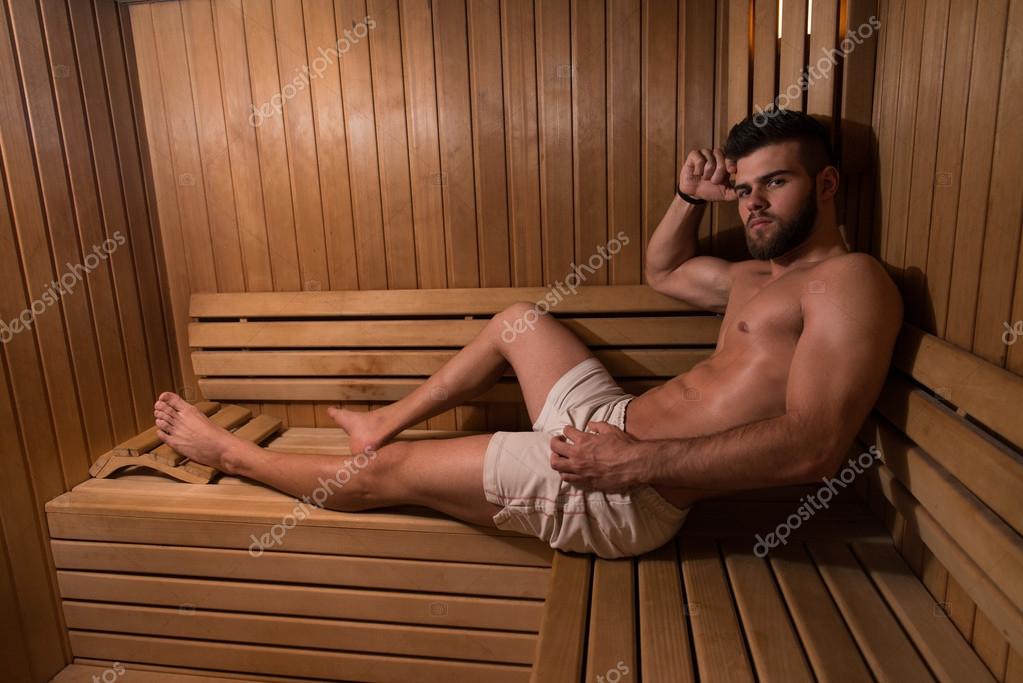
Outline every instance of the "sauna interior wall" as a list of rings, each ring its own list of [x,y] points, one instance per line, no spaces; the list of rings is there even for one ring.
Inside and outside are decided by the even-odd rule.
[[[70,661],[49,548],[43,505],[88,477],[90,457],[143,429],[150,423],[155,392],[174,385],[173,354],[158,275],[160,265],[143,160],[142,132],[135,125],[138,103],[130,86],[129,67],[134,60],[126,9],[109,0],[0,0],[0,319],[9,327],[0,329],[0,565],[0,660],[6,681],[47,681]],[[10,332],[10,322],[25,312],[31,329]],[[66,275],[63,295],[51,283]]]
[[[1023,344],[1015,340],[1015,331],[1023,332],[1023,299],[1023,263],[1020,240],[1023,194],[1011,179],[1020,175],[1023,141],[1019,128],[1023,115],[1023,4],[1018,0],[938,0],[926,2],[879,2],[880,33],[878,42],[873,120],[877,176],[873,226],[868,250],[886,264],[902,290],[909,322],[1018,375],[1023,373]],[[891,507],[885,505],[888,526],[906,558],[999,681],[1023,681],[1023,655],[1009,647],[994,625],[967,595],[968,588],[952,577]]]

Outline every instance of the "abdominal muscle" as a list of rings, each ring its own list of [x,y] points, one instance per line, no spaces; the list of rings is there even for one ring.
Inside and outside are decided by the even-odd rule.
[[[794,344],[780,340],[777,344],[761,344],[755,348],[742,348],[741,344],[733,345],[728,351],[718,352],[695,366],[690,371],[648,391],[629,402],[624,431],[638,439],[677,439],[711,434],[784,414],[787,376]],[[722,495],[727,492],[655,485],[653,489],[681,510],[701,499]]]

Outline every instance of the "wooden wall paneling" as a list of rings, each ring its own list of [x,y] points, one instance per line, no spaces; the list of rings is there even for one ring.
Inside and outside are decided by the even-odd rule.
[[[1019,251],[1017,255],[1017,267],[1011,314],[1008,323],[1014,327],[1017,321],[1023,320],[1023,240],[1021,240]],[[1023,374],[1023,346],[1017,338],[1016,343],[1011,344],[1008,350],[1006,358],[1006,368],[1017,374]],[[1019,228],[1023,231],[1023,225]]]
[[[434,52],[438,106],[438,132],[441,175],[438,180],[443,198],[443,216],[446,246],[447,287],[475,287],[480,285],[479,240],[477,234],[475,178],[473,163],[473,137],[470,101],[469,55],[466,10],[464,3],[432,3]],[[546,27],[553,19],[549,2],[539,8],[538,33],[542,42],[548,33]],[[553,144],[554,122],[548,122],[552,127],[548,130],[541,129],[541,136],[548,140],[542,144]],[[545,246],[545,252],[552,255],[559,253],[553,243]],[[570,87],[570,80],[562,76],[561,85],[562,91]],[[552,90],[545,87],[540,96],[553,98]],[[558,195],[557,200],[570,203],[570,194]],[[561,56],[560,64],[568,64],[568,56]],[[567,6],[562,21],[567,22]],[[544,54],[541,50],[540,63],[544,63]],[[561,115],[568,118],[569,112],[563,111]],[[571,126],[568,119],[562,126]],[[558,31],[552,27],[550,34]]]
[[[835,53],[838,30],[839,0],[810,0],[812,6],[810,11],[809,64],[811,72],[806,93],[807,113],[824,117],[834,117],[839,66],[835,64],[835,60],[841,61]],[[837,129],[837,122],[832,120],[830,127],[833,134]],[[820,73],[815,76],[812,69],[819,69]],[[827,63],[828,69],[822,68]]]
[[[893,137],[890,177],[886,185],[887,222],[884,261],[897,285],[901,284],[904,264],[910,186],[914,149],[914,141],[917,128],[917,98],[920,75],[924,14],[923,3],[909,2],[905,4],[900,45],[898,101],[894,106]]]
[[[714,106],[713,139],[716,145],[723,145],[729,131],[728,91],[732,87],[728,56],[730,25],[729,18],[730,2],[716,2],[714,64]],[[726,220],[731,220],[733,224],[738,224],[738,213],[736,204],[716,202],[710,208],[710,238],[707,243],[712,242],[716,234],[722,230],[722,226]],[[680,158],[677,164],[679,171],[684,159]],[[678,171],[674,180],[678,180]],[[676,105],[681,101],[676,98]]]
[[[115,441],[137,434],[135,417],[130,401],[114,400],[114,388],[130,386],[117,302],[113,284],[110,256],[99,258],[97,254],[119,248],[117,241],[105,233],[97,189],[93,161],[81,95],[79,76],[66,6],[63,2],[44,0],[40,4],[42,24],[48,38],[45,46],[55,70],[64,65],[67,75],[52,79],[57,114],[55,137],[63,141],[64,154],[62,159],[41,153],[42,174],[59,177],[65,167],[70,186],[71,212],[82,252],[82,263],[88,265],[90,257],[97,263],[83,283],[82,302],[66,299],[67,305],[89,305],[101,361],[103,383],[87,389],[97,392],[102,402],[106,403]],[[45,61],[23,61],[23,74],[32,69],[46,70]],[[24,31],[41,41],[43,34],[26,26]],[[41,81],[48,77],[44,72],[35,77]],[[36,138],[37,150],[43,145],[42,139]],[[130,351],[137,361],[136,348]]]
[[[418,280],[415,246],[412,222],[412,202],[409,173],[409,147],[406,123],[398,9],[395,0],[367,0],[365,13],[374,18],[375,24],[363,41],[369,43],[373,106],[372,113],[376,126],[384,241],[386,248],[388,284],[389,288],[416,288]],[[346,30],[354,30],[355,26],[346,25]]]
[[[511,273],[513,286],[542,285],[541,229],[539,197],[539,171],[536,92],[536,56],[533,3],[513,2],[501,2],[501,40],[506,131],[506,148],[508,171],[508,202],[509,238],[511,245]]]
[[[18,628],[19,635],[9,645],[21,651],[12,662],[12,670],[20,668],[19,659],[24,659],[38,679],[48,679],[70,661],[68,640],[61,619],[45,528],[41,523],[44,500],[39,494],[51,487],[33,487],[33,479],[38,476],[26,454],[43,442],[53,442],[45,406],[37,412],[24,412],[33,408],[33,402],[20,402],[11,385],[17,379],[6,369],[12,364],[0,352],[0,386],[13,399],[0,401],[0,428],[9,447],[5,448],[0,463],[0,537],[5,549],[0,559],[5,565],[3,573],[9,572],[14,595],[12,603],[4,606],[3,617]],[[36,366],[39,360],[22,355],[17,364]],[[0,199],[0,218],[6,219],[7,207],[4,199]],[[1,235],[9,234],[8,226],[3,225]],[[15,254],[4,247],[0,253]],[[3,347],[10,353],[12,342]]]
[[[7,676],[14,680],[28,681],[33,680],[28,648],[21,622],[19,603],[15,584],[12,578],[7,541],[0,535],[0,655],[8,672]],[[0,414],[0,424],[12,427],[12,431],[5,431],[6,434],[14,434],[13,425],[13,417],[9,411],[9,403],[0,404],[0,410],[8,414]]]
[[[358,273],[345,124],[343,112],[339,61],[346,58],[341,51],[344,47],[337,35],[334,6],[331,0],[307,0],[303,5],[303,17],[306,35],[306,63],[310,66],[309,84],[315,140],[315,151],[318,164],[322,217],[328,276],[324,289],[358,289]]]
[[[915,137],[907,200],[906,233],[903,280],[905,319],[917,325],[923,325],[928,243],[931,226],[931,208],[935,187],[940,105],[944,71],[944,58],[950,6],[946,0],[940,0],[929,7],[924,17],[923,36],[919,64],[920,72],[915,116],[912,122]]]
[[[879,112],[875,122],[875,134],[878,140],[877,177],[873,238],[870,252],[884,261],[890,227],[892,173],[893,175],[897,106],[899,99],[899,79],[902,56],[901,44],[905,5],[904,0],[893,0],[888,6],[880,32],[885,44],[885,56],[882,73],[878,73],[882,88],[875,95],[879,102]],[[897,278],[897,273],[886,263],[890,275]]]
[[[415,229],[415,245],[419,287],[447,287],[446,255],[439,146],[439,135],[432,17],[429,2],[423,1],[400,4],[402,62],[410,142],[409,149],[410,158],[413,222]]]
[[[549,285],[565,278],[570,272],[575,253],[572,147],[572,102],[573,68],[570,40],[570,0],[555,0],[536,3],[537,100],[540,156],[540,201],[543,263],[542,282]]]
[[[304,288],[302,265],[296,233],[287,144],[285,134],[283,82],[280,74],[275,38],[273,9],[269,0],[243,3],[244,32],[248,55],[249,76],[253,106],[251,121],[255,123],[260,177],[274,287],[275,291],[298,291]],[[357,48],[349,54],[351,60],[343,60],[343,66],[356,60]],[[310,275],[306,280],[316,279],[315,275]],[[382,259],[379,272],[383,273]]]
[[[195,185],[204,189],[203,202],[208,208],[208,229],[217,278],[218,291],[245,291],[245,281],[241,247],[231,176],[232,170],[228,144],[211,3],[202,0],[180,4],[184,50],[177,63],[165,67],[184,72],[187,67],[192,107],[181,107],[194,117],[201,171],[195,178]]]
[[[1020,230],[1023,219],[1023,193],[1007,184],[1008,178],[1018,173],[1023,155],[1023,139],[1018,124],[1023,120],[1023,93],[1020,86],[1023,81],[1023,2],[1013,0],[1009,11],[1001,81],[990,183],[975,327],[972,343],[972,352],[997,365],[1004,365],[1008,348],[1003,339],[1006,323],[1011,327],[1018,318],[1011,318],[1013,284],[1018,278],[1020,265],[1016,258],[1020,248]]]
[[[608,198],[607,107],[606,40],[606,13],[604,0],[573,0],[572,5],[573,120],[575,227],[575,263],[584,264],[596,250],[596,246],[607,244],[609,231]],[[592,273],[583,269],[586,284],[609,284],[607,267],[597,269]]]
[[[484,0],[467,4],[471,106],[479,246],[480,287],[509,286],[511,282],[509,250],[508,201],[506,178],[503,89],[493,86],[503,82],[500,50],[495,47],[500,45],[501,35],[500,6],[498,0]]]
[[[678,141],[677,113],[678,105],[677,89],[678,85],[677,70],[679,62],[678,3],[642,3],[642,116],[642,223],[641,244],[636,247],[642,251],[674,197],[674,188],[677,183],[686,152],[681,150]],[[641,253],[641,272],[645,265],[645,253]]]
[[[197,387],[191,364],[187,334],[188,307],[191,288],[186,250],[181,248],[184,238],[181,225],[182,217],[176,197],[176,180],[171,163],[170,141],[153,26],[151,5],[140,4],[130,6],[130,20],[135,63],[138,70],[139,99],[147,104],[141,108],[145,129],[145,155],[151,159],[152,191],[158,219],[163,258],[166,264],[167,277],[164,281],[174,336],[177,377],[181,386]]]
[[[1007,659],[1006,673],[1004,683],[1019,683],[1023,682],[1023,656],[1015,650],[1010,648]]]
[[[805,93],[800,84],[803,71],[806,65],[808,4],[807,0],[783,0],[781,11],[781,36],[779,40],[778,73],[778,96],[784,95],[780,103],[788,109],[805,111]]]
[[[717,53],[727,66],[727,88],[724,93],[725,97],[726,124],[719,136],[719,144],[723,144],[731,127],[746,117],[750,112],[750,100],[752,93],[750,48],[752,41],[752,0],[728,0],[727,15],[727,41]],[[716,216],[713,228],[712,253],[730,256],[734,258],[746,258],[749,253],[745,251],[744,228],[735,202],[721,207]]]
[[[5,285],[10,287],[3,315],[6,322],[26,311],[69,267],[83,263],[69,199],[63,159],[57,146],[46,142],[57,138],[56,115],[35,6],[18,5],[11,14],[11,25],[0,18],[0,36],[8,35],[0,51],[0,146],[8,188],[1,208],[5,218],[13,219],[11,257],[19,256],[5,272]],[[62,299],[57,310],[44,310],[34,317],[32,332],[22,332],[8,343],[16,400],[36,423],[29,437],[38,453],[35,465],[47,492],[60,492],[62,484],[86,476],[88,448],[112,441],[101,362],[84,282],[78,282]],[[55,434],[50,421],[50,412],[77,417]],[[79,401],[78,386],[92,386],[103,401]],[[21,64],[27,112],[22,103],[22,87],[14,65]],[[39,181],[29,170],[37,168],[33,153],[39,154]],[[19,61],[14,60],[13,45],[17,44]],[[34,122],[31,130],[25,125],[30,118]],[[53,262],[62,265],[55,272]]]
[[[977,6],[975,0],[951,0],[940,112],[937,156],[935,166],[935,190],[931,211],[926,276],[927,292],[926,298],[931,310],[923,312],[923,330],[943,337],[947,321],[957,214],[959,203],[968,95],[969,91]]]
[[[845,188],[843,195],[845,210],[842,220],[845,230],[845,238],[850,249],[861,250],[869,244],[869,213],[865,209],[873,192],[873,153],[875,141],[871,124],[876,62],[878,16],[875,0],[850,0],[842,6],[846,9],[840,19],[841,47],[845,53],[842,69],[839,144],[842,178]]]
[[[752,111],[756,112],[766,109],[775,103],[779,90],[776,75],[779,66],[778,57],[778,42],[779,6],[777,1],[762,0],[754,2],[753,53],[753,92]]]
[[[119,396],[112,392],[110,407],[116,429],[128,431],[115,433],[115,440],[131,437],[152,420],[152,404],[155,399],[146,334],[141,312],[136,271],[125,209],[126,205],[120,174],[104,71],[93,8],[89,3],[68,4],[70,26],[67,35],[58,28],[50,37],[50,46],[66,41],[74,46],[81,83],[82,104],[70,111],[68,117],[86,123],[89,145],[81,148],[90,152],[91,167],[80,180],[84,190],[95,183],[101,215],[96,227],[102,230],[96,238],[117,249],[107,258],[113,281],[113,288],[106,291],[105,298],[109,305],[105,311],[119,324],[101,326],[107,334],[116,334],[118,343],[112,347],[122,351],[122,371],[106,379],[115,386],[126,386],[127,394]],[[147,219],[140,224],[143,234],[148,227]],[[54,15],[63,16],[59,6]],[[68,153],[72,153],[73,145],[67,144]],[[77,92],[70,101],[77,102]],[[99,313],[101,321],[104,311]]]
[[[135,408],[140,418],[150,419],[152,398],[162,390],[174,386],[172,357],[167,320],[158,273],[162,266],[162,259],[158,252],[151,207],[147,204],[147,192],[140,150],[145,144],[137,127],[136,112],[132,96],[138,92],[132,85],[134,61],[125,55],[132,53],[130,25],[126,25],[127,14],[122,15],[114,4],[101,2],[93,5],[102,63],[101,68],[109,103],[109,123],[112,127],[120,182],[118,189],[130,235],[131,254],[136,281],[144,342],[147,353],[151,395],[144,404]],[[130,334],[133,324],[125,323],[125,333]],[[73,18],[78,10],[76,5],[72,12]]]
[[[253,95],[250,85],[248,59],[242,6],[240,0],[222,0],[211,3],[216,55],[216,67],[223,106],[223,116],[226,135],[226,146],[220,151],[225,158],[222,163],[229,163],[233,205],[244,277],[244,289],[251,291],[271,291],[275,289],[271,261],[257,147],[256,129],[251,123],[258,120],[252,109]],[[323,156],[333,156],[334,149],[326,149]]]
[[[677,170],[673,181],[677,183],[682,165],[692,149],[723,147],[725,135],[715,137],[714,110],[716,43],[716,13],[714,4],[703,2],[685,2],[680,5],[679,37],[678,114]],[[698,234],[699,239],[704,245],[710,242],[714,225],[714,212],[705,210]],[[727,207],[735,213],[735,205]]]
[[[151,13],[154,34],[160,36],[155,45],[159,74],[158,84],[162,87],[165,103],[169,103],[167,122],[170,158],[174,176],[174,191],[180,212],[190,286],[195,291],[218,291],[218,285],[215,261],[209,230],[209,219],[203,177],[203,171],[197,137],[197,124],[193,108],[183,104],[192,102],[192,93],[187,70],[179,68],[186,50],[180,5],[176,3],[153,3]],[[172,247],[180,248],[181,241]]]
[[[610,284],[637,284],[642,281],[641,256],[644,245],[641,238],[641,215],[642,177],[641,154],[642,145],[641,94],[642,80],[638,76],[641,72],[641,0],[613,0],[607,4],[607,25],[614,28],[608,34],[608,107],[608,244],[621,243],[620,251],[605,262]],[[713,35],[713,5],[708,3],[711,19],[711,35]],[[712,61],[707,80],[712,85]],[[617,236],[625,233],[622,240]]]
[[[978,4],[976,33],[984,39],[975,42],[971,71],[960,190],[947,322],[943,339],[968,350],[972,348],[983,244],[986,232],[988,197],[990,182],[1003,49],[1005,42],[1008,3],[1004,0],[989,0]]]
[[[312,80],[312,73],[308,65],[308,47],[301,2],[273,3],[273,24],[283,106],[285,140],[301,280],[301,290],[319,291],[329,287],[329,280],[316,137],[309,84]],[[407,182],[407,162],[405,166]]]

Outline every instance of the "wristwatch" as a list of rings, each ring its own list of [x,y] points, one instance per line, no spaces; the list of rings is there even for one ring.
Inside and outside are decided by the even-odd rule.
[[[685,201],[691,204],[696,205],[703,205],[707,203],[707,200],[698,198],[687,194],[681,191],[678,185],[676,185],[676,194],[680,197]]]

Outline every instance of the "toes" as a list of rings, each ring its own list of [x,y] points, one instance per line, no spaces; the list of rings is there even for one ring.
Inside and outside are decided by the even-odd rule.
[[[158,407],[154,412],[154,417],[158,418],[162,418],[168,421],[172,422],[176,416],[176,414],[168,408]]]
[[[158,428],[157,432],[157,436],[162,440],[166,442],[167,440],[171,438],[170,434]]]
[[[172,426],[170,422],[166,420],[159,416],[155,421],[156,426],[158,427],[158,431],[169,432]]]
[[[190,405],[174,392],[164,392],[160,397],[161,400],[173,410],[179,411],[188,405]]]

